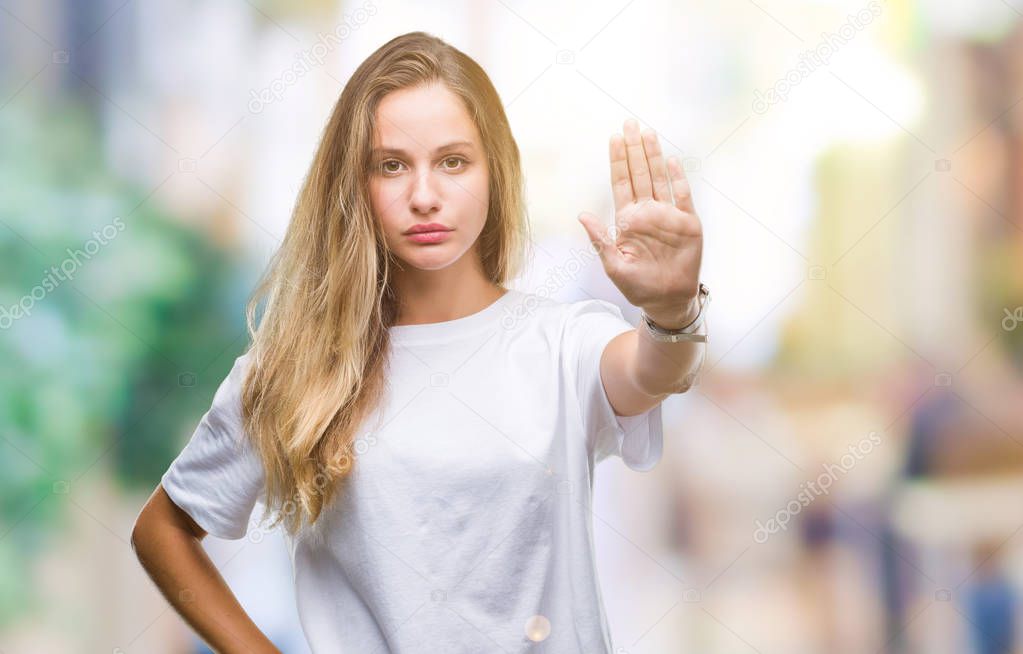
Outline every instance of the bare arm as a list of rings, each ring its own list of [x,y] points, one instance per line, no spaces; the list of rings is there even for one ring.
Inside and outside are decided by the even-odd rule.
[[[159,484],[137,518],[131,536],[132,546],[141,564],[166,599],[191,628],[218,654],[248,653],[261,654],[266,653],[281,654],[248,616],[206,553],[200,541],[208,534],[189,516],[174,503]]]
[[[646,411],[672,394],[684,393],[692,387],[706,357],[706,343],[687,341],[676,343],[656,342],[642,325],[638,328],[621,334],[611,340],[604,349],[601,360],[601,375],[606,394],[617,415],[632,416]],[[707,334],[707,326],[703,323],[696,333]]]
[[[639,122],[632,118],[625,121],[624,136],[615,133],[609,142],[610,175],[615,207],[615,232],[611,234],[595,216],[583,214],[580,219],[600,257],[605,273],[631,304],[641,308],[658,325],[666,329],[678,329],[690,323],[698,314],[700,303],[698,297],[703,238],[702,223],[694,207],[691,188],[682,165],[676,157],[665,159],[656,133],[652,130],[640,131]],[[685,392],[693,385],[706,354],[706,342],[663,343],[652,338],[643,325],[616,337],[605,347],[600,364],[602,382],[616,416],[633,416],[646,411],[672,394]],[[706,334],[705,322],[698,333]]]

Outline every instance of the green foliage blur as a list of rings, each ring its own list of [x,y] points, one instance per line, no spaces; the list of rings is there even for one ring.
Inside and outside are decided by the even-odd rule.
[[[0,177],[0,311],[0,428],[0,525],[0,625],[31,609],[35,601],[27,561],[35,559],[47,544],[57,543],[71,505],[59,497],[96,475],[113,473],[122,488],[149,493],[188,438],[234,360],[245,349],[244,300],[251,287],[243,278],[240,253],[222,250],[160,209],[159,193],[115,177],[104,163],[100,127],[87,108],[72,102],[42,102],[25,98],[0,110]]]

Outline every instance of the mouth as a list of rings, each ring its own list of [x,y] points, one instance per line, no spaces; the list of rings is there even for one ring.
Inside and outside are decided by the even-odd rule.
[[[439,223],[430,223],[428,224],[415,225],[402,233],[407,235],[436,232],[446,232],[451,231],[454,229]]]

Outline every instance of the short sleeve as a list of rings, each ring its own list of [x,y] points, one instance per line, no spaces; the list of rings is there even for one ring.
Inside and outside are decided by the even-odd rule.
[[[264,486],[264,471],[261,461],[245,435],[241,414],[241,392],[250,352],[236,359],[230,372],[217,389],[210,408],[202,417],[186,446],[172,462],[162,477],[162,485],[171,500],[194,519],[197,524],[210,534],[223,539],[239,539],[245,535],[254,506]]]
[[[567,371],[579,400],[588,449],[597,464],[611,454],[620,457],[629,468],[639,471],[646,471],[654,467],[661,457],[663,438],[661,403],[636,416],[616,416],[608,398],[600,376],[600,362],[605,346],[616,336],[636,327],[624,319],[621,309],[610,302],[594,299],[569,304],[564,331]]]

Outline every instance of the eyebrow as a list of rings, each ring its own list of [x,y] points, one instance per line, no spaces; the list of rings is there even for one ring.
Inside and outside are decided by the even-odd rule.
[[[470,141],[457,141],[446,144],[439,147],[434,150],[434,154],[460,147],[468,147],[472,149],[473,145]],[[407,152],[399,148],[375,148],[371,151],[374,156],[389,155],[406,155]]]

